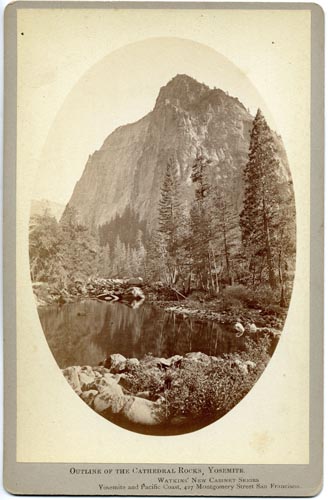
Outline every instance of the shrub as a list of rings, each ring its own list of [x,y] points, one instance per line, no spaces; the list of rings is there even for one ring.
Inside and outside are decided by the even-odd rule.
[[[145,362],[141,362],[140,365],[133,367],[130,371],[126,376],[125,381],[125,386],[127,390],[134,394],[145,391],[149,392],[150,399],[156,400],[159,395],[164,391],[165,380],[165,376],[164,372],[155,367],[151,367]]]
[[[266,336],[258,342],[248,339],[246,343],[246,351],[241,353],[228,355],[224,358],[213,359],[207,364],[191,362],[181,370],[177,371],[171,385],[171,390],[167,392],[168,406],[172,417],[181,414],[192,417],[223,415],[234,407],[252,388],[264,370],[269,360],[268,349],[270,345],[270,339]],[[242,371],[238,362],[245,362],[250,360],[256,365],[246,374]]]
[[[227,300],[230,299],[237,299],[241,301],[241,302],[245,302],[248,300],[250,292],[245,286],[241,285],[233,285],[225,288],[224,293],[224,295]]]
[[[267,307],[279,304],[280,298],[280,290],[273,290],[267,285],[263,285],[254,290],[249,292],[249,298],[247,302],[249,304],[251,303],[256,306],[260,308],[267,308]]]
[[[250,295],[250,291],[246,287],[242,285],[232,285],[234,286],[229,286],[225,288],[222,294],[222,300],[223,298],[222,305],[223,309],[227,310],[231,310],[238,314],[244,309],[248,299]]]
[[[150,399],[155,400],[160,396],[165,397],[165,412],[167,417],[171,418],[182,415],[192,419],[201,418],[216,418],[223,415],[233,408],[252,388],[264,370],[270,358],[268,352],[270,345],[270,339],[268,335],[257,341],[246,339],[246,350],[242,352],[226,355],[222,358],[216,358],[203,355],[203,359],[197,360],[190,358],[184,358],[180,368],[175,367],[162,370],[156,366],[155,359],[151,357],[143,359],[138,366],[133,367],[125,377],[125,388],[134,394],[147,391]],[[249,361],[253,362],[248,371],[246,362]]]

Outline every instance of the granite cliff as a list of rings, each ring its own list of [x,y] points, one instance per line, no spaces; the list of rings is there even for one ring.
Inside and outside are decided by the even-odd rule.
[[[241,206],[243,193],[242,171],[247,159],[253,117],[240,101],[219,89],[212,89],[186,75],[178,75],[161,88],[153,110],[137,122],[119,127],[106,138],[101,148],[90,155],[81,178],[76,185],[68,205],[77,209],[81,223],[88,225],[101,225],[111,220],[117,214],[121,215],[128,205],[136,212],[141,220],[147,221],[148,229],[152,228],[155,222],[162,178],[168,159],[175,158],[182,184],[183,195],[187,202],[191,198],[192,190],[190,175],[192,165],[198,152],[211,159],[214,167],[211,173],[220,181],[224,182],[227,189],[232,190],[237,208]],[[280,139],[276,137],[282,161],[282,176],[289,177],[286,155]]]

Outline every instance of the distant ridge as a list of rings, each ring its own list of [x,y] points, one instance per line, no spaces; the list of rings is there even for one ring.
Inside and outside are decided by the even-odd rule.
[[[31,211],[30,213],[31,217],[38,215],[44,215],[45,211],[49,215],[55,217],[57,221],[59,221],[65,209],[65,205],[45,199],[39,200],[31,200]]]

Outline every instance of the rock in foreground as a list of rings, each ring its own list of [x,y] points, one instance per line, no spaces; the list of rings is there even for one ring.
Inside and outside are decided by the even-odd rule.
[[[64,376],[78,396],[95,411],[105,418],[133,431],[161,435],[188,432],[204,426],[222,416],[235,406],[253,386],[263,371],[269,359],[268,352],[269,340],[267,336],[257,344],[251,341],[246,352],[228,355],[223,358],[212,356],[199,352],[188,353],[184,356],[176,355],[169,358],[161,358],[148,355],[140,360],[133,358],[127,359],[120,354],[112,354],[98,367],[83,366],[72,366],[62,370]]]

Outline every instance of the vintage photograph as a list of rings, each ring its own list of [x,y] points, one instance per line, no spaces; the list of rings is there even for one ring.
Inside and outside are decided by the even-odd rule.
[[[183,72],[174,73],[159,86],[146,59],[139,80],[155,99],[143,115],[144,95],[134,94],[139,119],[130,121],[124,101],[126,92],[133,92],[133,74],[124,87],[121,75],[106,97],[104,82],[115,79],[116,62],[107,58],[80,81],[68,96],[48,136],[41,161],[43,172],[37,180],[29,219],[29,245],[30,275],[39,316],[46,340],[59,368],[74,392],[94,411],[104,418],[128,430],[144,434],[173,435],[195,431],[221,418],[237,405],[253,387],[267,366],[281,336],[293,289],[296,248],[296,224],[293,182],[282,137],[269,124],[260,99],[252,98],[252,109],[222,83],[245,78],[227,61],[220,71],[228,74],[211,85],[199,78],[202,70]],[[88,114],[90,120],[82,135],[91,132],[98,147],[82,160],[74,152],[81,148],[76,109],[86,98],[98,103]],[[118,126],[112,129],[111,104],[114,100],[120,105],[112,108]],[[153,42],[149,40],[141,48],[146,54]],[[120,54],[123,60],[139,48]],[[169,74],[171,65],[164,61],[165,74]],[[189,55],[195,51],[195,44],[191,44]],[[156,43],[165,48],[167,41]],[[51,175],[59,171],[62,177]]]
[[[12,494],[119,496],[255,496],[314,496],[322,485],[323,219],[323,13],[316,4],[122,2],[26,2],[9,4],[5,14],[4,299],[4,486]]]

